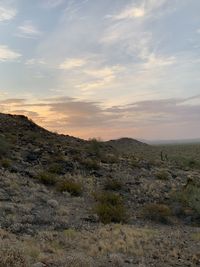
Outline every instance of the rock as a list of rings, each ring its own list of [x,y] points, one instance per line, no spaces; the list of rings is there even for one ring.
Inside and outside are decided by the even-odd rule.
[[[38,154],[36,153],[31,152],[27,154],[26,159],[28,162],[32,162],[37,160],[38,158]]]
[[[47,204],[51,206],[52,208],[56,208],[60,205],[59,204],[56,200],[52,199],[51,199],[47,201]]]
[[[99,218],[97,214],[90,214],[92,215],[88,215],[87,217],[82,218],[83,220],[93,223],[97,223],[99,220]]]
[[[4,191],[6,190],[0,189],[0,201],[10,201],[11,199],[7,192]]]
[[[16,223],[12,224],[9,228],[9,230],[13,233],[17,234],[18,233],[23,233],[24,232],[24,228],[23,224],[19,223]]]

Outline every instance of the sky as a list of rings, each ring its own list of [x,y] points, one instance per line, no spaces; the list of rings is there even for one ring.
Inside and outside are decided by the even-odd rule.
[[[87,139],[93,137],[99,137],[105,140],[123,137],[128,137],[151,140],[162,139],[177,139],[200,138],[200,6],[200,0],[36,0],[32,1],[22,0],[0,0],[0,112],[26,115],[40,125],[52,131],[71,135]]]

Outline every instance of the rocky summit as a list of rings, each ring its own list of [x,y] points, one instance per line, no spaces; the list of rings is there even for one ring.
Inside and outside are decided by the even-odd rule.
[[[151,146],[130,138],[125,138],[105,142],[96,139],[86,140],[50,132],[39,126],[24,116],[4,114],[0,114],[0,267],[105,267],[116,266],[120,267],[143,266],[167,267],[176,266],[184,267],[189,266],[200,266],[200,144],[181,145]]]

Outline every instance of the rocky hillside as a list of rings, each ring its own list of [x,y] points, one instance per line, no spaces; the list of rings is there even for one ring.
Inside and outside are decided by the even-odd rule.
[[[199,230],[200,220],[200,171],[197,164],[180,165],[178,161],[173,160],[173,150],[166,150],[170,157],[160,157],[160,148],[152,147],[132,139],[124,138],[116,141],[102,142],[94,139],[87,141],[72,137],[52,133],[40,127],[23,116],[0,114],[0,267],[67,267],[146,266],[200,266],[200,234]],[[196,146],[195,155],[199,153],[200,148]]]

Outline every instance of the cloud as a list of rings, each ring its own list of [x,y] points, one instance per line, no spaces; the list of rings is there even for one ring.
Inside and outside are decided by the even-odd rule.
[[[4,6],[0,6],[0,22],[5,21],[7,21],[12,19],[16,16],[17,12],[15,9],[3,7]]]
[[[156,56],[156,55],[152,53],[153,54],[151,54],[147,57],[147,61],[145,62],[143,66],[144,66],[144,69],[150,69],[160,67],[164,67],[172,65],[176,63],[176,58],[173,56],[168,57],[164,56]]]
[[[119,13],[115,15],[110,16],[112,19],[117,20],[130,19],[134,19],[141,18],[149,16],[154,12],[164,5],[166,2],[166,0],[142,0],[139,5],[133,4],[127,6]]]
[[[118,14],[111,17],[114,18],[112,19],[119,20],[131,18],[139,18],[144,16],[146,12],[145,13],[144,5],[139,6],[141,7],[128,7],[124,10]]]
[[[13,61],[21,57],[21,54],[18,53],[12,50],[5,45],[0,45],[0,62],[11,61]]]
[[[26,59],[25,65],[31,66],[36,65],[45,65],[46,63],[44,59],[40,58],[32,58],[27,60]]]
[[[41,34],[41,33],[37,27],[30,21],[25,21],[22,25],[18,27],[19,32],[17,34],[18,37],[29,38],[36,38],[40,36]]]
[[[26,99],[12,98],[8,98],[10,99],[0,100],[0,104],[8,105],[9,104],[24,104],[26,100]]]
[[[129,133],[134,138],[136,133],[140,133],[140,138],[155,138],[155,129],[162,134],[159,138],[167,138],[167,134],[171,138],[177,138],[175,128],[184,138],[184,131],[188,131],[188,126],[190,129],[190,137],[198,137],[198,132],[194,131],[200,124],[200,95],[195,96],[186,98],[180,98],[156,99],[135,102],[124,105],[105,107],[104,103],[91,101],[83,101],[73,98],[64,97],[45,99],[30,103],[22,99],[7,99],[0,102],[0,110],[6,111],[7,110],[12,113],[22,114],[27,114],[43,126],[54,131],[84,137],[101,136],[105,138],[125,136]]]
[[[74,69],[79,68],[85,65],[88,62],[84,59],[80,58],[69,58],[67,59],[63,61],[65,62],[63,62],[59,65],[59,69],[67,70],[71,70]]]
[[[96,90],[94,89],[104,88],[109,86],[113,84],[111,83],[116,79],[117,75],[121,72],[125,70],[125,68],[119,65],[115,65],[117,66],[104,67],[100,68],[90,68],[83,70],[83,73],[86,74],[87,78],[88,81],[77,85],[76,87],[82,90],[83,91]]]
[[[42,7],[47,8],[55,8],[63,4],[64,2],[64,0],[42,0]]]

